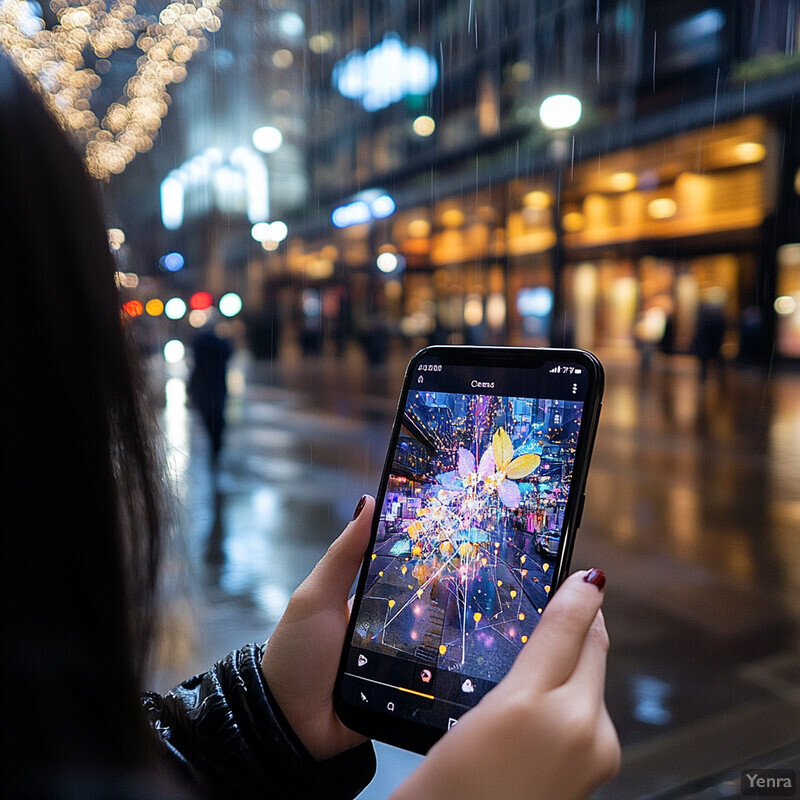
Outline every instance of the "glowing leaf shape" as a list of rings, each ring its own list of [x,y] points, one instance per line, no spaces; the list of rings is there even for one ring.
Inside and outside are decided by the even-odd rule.
[[[492,444],[494,459],[498,470],[503,471],[507,468],[513,456],[513,445],[508,435],[502,427],[495,432],[493,437]]]
[[[464,448],[458,448],[458,475],[463,478],[470,474],[475,472],[475,458],[473,454]]]
[[[388,606],[390,609],[393,608],[395,604],[395,600],[391,599],[388,602]]]
[[[482,616],[481,612],[475,612],[473,615],[474,621],[475,619],[476,624],[479,622],[482,617]]]
[[[439,647],[439,651],[440,655],[444,656],[447,650],[447,646],[445,645],[440,645]]]
[[[496,469],[495,459],[493,451],[491,447],[488,447],[482,455],[478,468],[478,477],[481,479],[485,479],[487,475],[493,473]]]
[[[508,508],[515,508],[519,507],[521,500],[521,493],[516,483],[507,480],[501,483],[498,487],[498,495],[503,504]]]
[[[547,563],[543,563],[542,566],[543,571],[546,572],[547,572],[549,568],[549,564]]]
[[[513,459],[509,464],[506,475],[508,478],[516,480],[527,476],[535,470],[539,466],[541,459],[539,455],[535,454],[526,454]]]

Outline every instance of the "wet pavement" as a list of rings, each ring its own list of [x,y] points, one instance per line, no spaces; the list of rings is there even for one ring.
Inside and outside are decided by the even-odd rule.
[[[600,567],[607,573],[605,613],[612,642],[608,668],[607,701],[624,746],[621,775],[595,795],[599,798],[696,796],[726,772],[800,753],[800,373],[729,368],[701,383],[692,358],[656,362],[645,376],[632,361],[600,353],[607,370],[607,388],[573,568]],[[396,353],[388,366],[371,370],[357,352],[306,360],[290,350],[277,362],[253,362],[240,353],[231,369],[229,423],[218,475],[211,477],[204,434],[185,404],[184,376],[175,368],[164,386],[163,426],[169,443],[169,464],[183,508],[181,529],[166,576],[168,593],[165,639],[152,687],[163,691],[242,643],[267,638],[292,592],[348,520],[361,494],[376,490],[407,354]],[[385,798],[420,757],[379,745],[379,771],[362,800]]]

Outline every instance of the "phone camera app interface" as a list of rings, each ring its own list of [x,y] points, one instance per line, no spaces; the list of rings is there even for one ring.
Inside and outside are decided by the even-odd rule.
[[[426,366],[423,362],[412,378],[383,503],[363,597],[358,614],[342,691],[351,702],[447,729],[505,675],[537,624],[550,594],[571,483],[581,420],[586,379],[570,373],[551,378],[550,366],[537,370]]]

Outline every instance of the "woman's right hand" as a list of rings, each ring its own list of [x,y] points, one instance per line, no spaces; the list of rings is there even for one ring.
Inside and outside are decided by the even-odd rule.
[[[499,798],[563,800],[586,797],[619,770],[621,745],[604,703],[604,686],[608,638],[601,610],[605,578],[599,570],[579,571],[568,578],[550,601],[541,619],[507,676],[453,727],[430,751],[424,761],[392,795],[391,800],[444,800],[450,798],[485,800]]]

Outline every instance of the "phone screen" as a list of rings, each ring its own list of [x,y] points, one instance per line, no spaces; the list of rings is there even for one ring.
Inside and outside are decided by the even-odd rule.
[[[593,380],[591,365],[565,357],[539,361],[536,367],[499,366],[495,363],[451,363],[434,348],[410,366],[377,508],[377,526],[356,608],[349,649],[342,667],[341,695],[350,705],[445,731],[502,679],[534,630],[561,575],[565,554],[562,541],[567,522],[576,522],[580,507],[570,501],[586,400]]]

